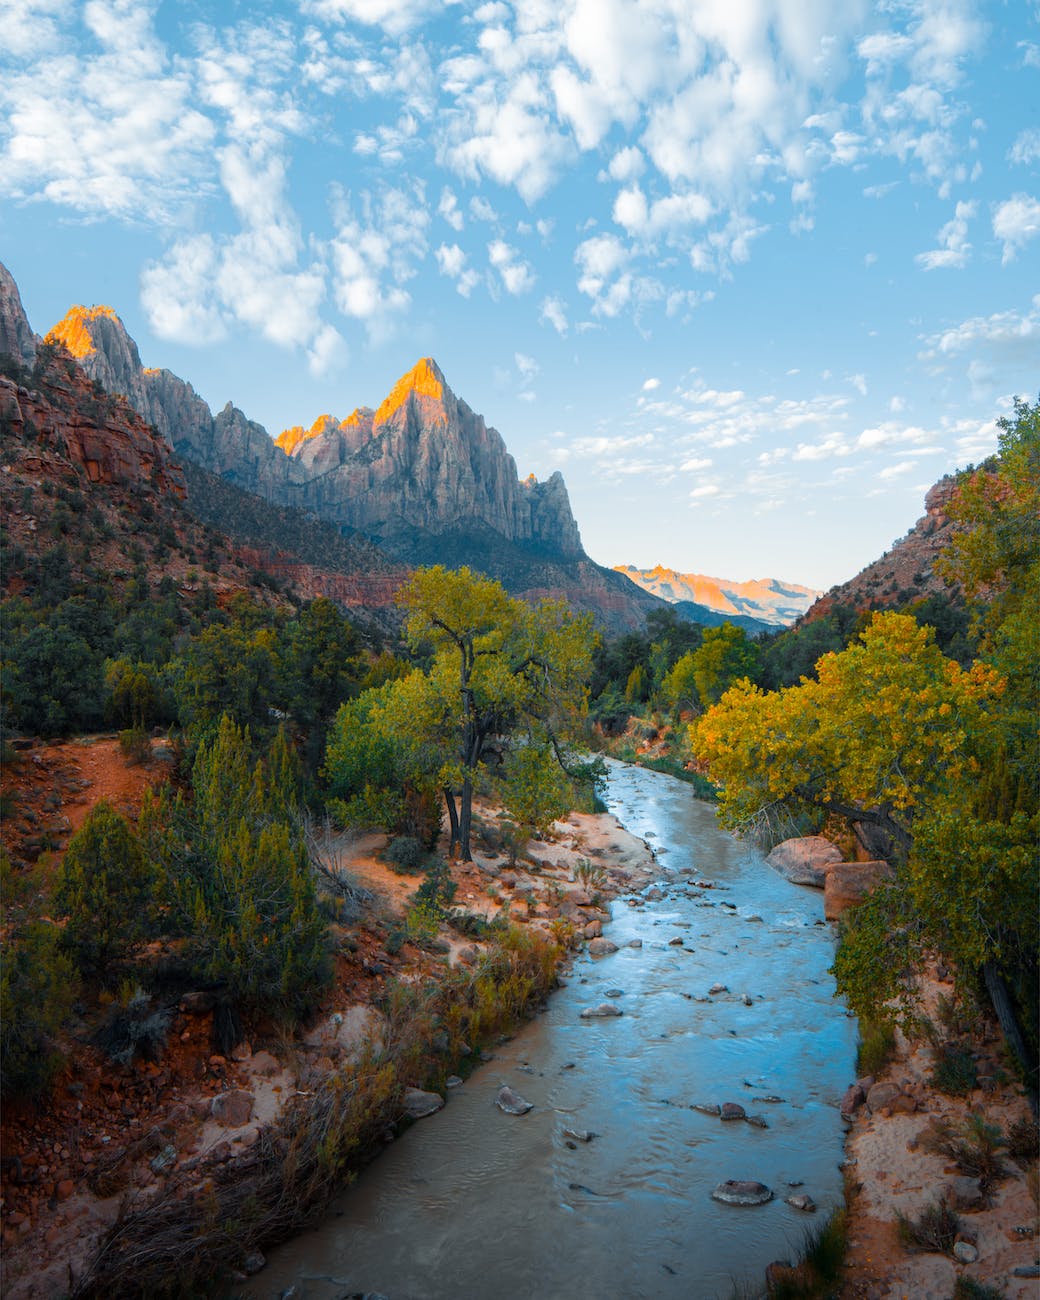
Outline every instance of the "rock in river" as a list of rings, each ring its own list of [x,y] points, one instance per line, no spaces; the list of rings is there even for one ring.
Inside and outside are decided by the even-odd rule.
[[[754,1206],[766,1203],[772,1199],[774,1194],[772,1190],[760,1182],[748,1180],[728,1180],[715,1187],[711,1194],[712,1198],[726,1204],[745,1206]]]
[[[741,1120],[746,1119],[746,1113],[744,1108],[737,1103],[727,1102],[721,1106],[721,1118],[726,1121]]]
[[[592,956],[599,956],[608,955],[618,951],[618,946],[610,939],[603,937],[592,938],[588,945],[588,951]]]
[[[523,1115],[533,1108],[533,1104],[527,1101],[505,1084],[500,1089],[496,1098],[496,1105],[507,1114],[516,1115]]]
[[[619,1017],[623,1014],[622,1010],[616,1004],[605,1002],[593,1007],[583,1009],[580,1014],[580,1018],[586,1019],[597,1018]]]
[[[438,1094],[415,1088],[406,1088],[402,1099],[405,1116],[412,1119],[421,1119],[434,1113],[444,1106],[444,1099]]]

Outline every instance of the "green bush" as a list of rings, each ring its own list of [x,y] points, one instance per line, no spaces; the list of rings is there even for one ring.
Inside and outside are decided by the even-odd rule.
[[[889,1021],[860,1017],[860,1039],[857,1049],[857,1074],[861,1077],[869,1075],[877,1076],[885,1069],[893,1054],[895,1046],[895,1034],[893,1025]]]
[[[55,1038],[72,1005],[77,990],[74,966],[61,949],[61,933],[57,926],[43,920],[31,920],[21,931],[5,940],[0,988],[0,1089],[4,1097],[37,1097],[44,1093],[61,1067],[63,1058],[55,1043]]]
[[[102,799],[91,811],[80,829],[73,837],[55,879],[55,902],[59,911],[68,918],[62,941],[81,972],[102,975],[112,963],[126,958],[144,941],[153,912],[157,878],[129,821]]]
[[[955,1096],[964,1095],[972,1091],[978,1084],[976,1063],[972,1053],[965,1047],[949,1043],[942,1043],[937,1050],[935,1063],[931,1076],[931,1082],[938,1091]]]
[[[423,846],[416,837],[408,835],[400,835],[391,840],[384,851],[384,857],[392,869],[401,874],[417,874],[422,870],[426,855]]]
[[[159,1059],[165,1045],[172,1016],[170,1008],[153,1008],[151,998],[139,988],[135,988],[127,1000],[112,1003],[104,1022],[94,1035],[94,1042],[111,1060],[128,1067],[137,1056],[152,1061]]]

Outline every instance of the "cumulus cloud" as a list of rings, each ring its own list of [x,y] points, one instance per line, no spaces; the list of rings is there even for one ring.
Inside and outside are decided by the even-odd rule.
[[[1020,132],[1008,153],[1008,160],[1019,165],[1029,165],[1040,161],[1040,128],[1030,127]]]
[[[960,201],[956,204],[954,217],[941,228],[937,235],[938,248],[918,254],[915,260],[925,270],[963,268],[968,262],[972,246],[967,238],[969,221],[976,215],[977,203]]]
[[[420,23],[439,7],[435,0],[303,0],[301,7],[303,12],[326,20],[337,21],[353,21],[383,28],[390,36],[398,36]]]
[[[520,295],[527,292],[533,287],[536,278],[529,264],[520,257],[518,250],[501,240],[495,240],[488,244],[488,253],[490,264],[497,272],[505,289],[512,295]]]
[[[434,251],[440,274],[447,276],[455,281],[456,288],[460,295],[467,299],[480,280],[479,274],[467,265],[467,254],[456,244],[447,245],[442,244]]]
[[[528,355],[520,352],[514,352],[514,360],[518,371],[524,380],[529,380],[539,373],[540,368],[536,360]]]
[[[376,193],[364,192],[357,203],[346,192],[336,192],[334,214],[337,231],[330,245],[333,291],[340,312],[363,323],[372,339],[388,337],[394,331],[393,317],[407,311],[412,298],[404,286],[415,274],[416,265],[426,253],[430,216],[424,202],[422,190],[387,187]]]
[[[442,191],[438,206],[438,213],[455,231],[461,232],[464,225],[464,219],[458,205],[457,197],[450,188],[445,187]]]
[[[551,325],[561,337],[566,335],[568,331],[568,321],[564,302],[558,296],[549,296],[542,301],[540,313],[540,320]]]
[[[1006,264],[1013,260],[1025,245],[1040,234],[1040,201],[1027,194],[1020,193],[994,207],[992,218],[993,235],[1003,242],[1002,262]]]

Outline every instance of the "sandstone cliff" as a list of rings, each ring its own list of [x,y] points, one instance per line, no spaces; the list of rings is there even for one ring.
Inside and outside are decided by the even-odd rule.
[[[23,308],[17,286],[8,269],[0,262],[0,353],[12,356],[24,366],[33,366],[38,340],[30,327]]]

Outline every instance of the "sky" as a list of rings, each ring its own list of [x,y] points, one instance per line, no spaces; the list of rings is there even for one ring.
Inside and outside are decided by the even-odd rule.
[[[921,516],[923,494],[939,476],[989,455],[1015,393],[1035,402],[1040,386],[1040,5],[1033,0],[467,0],[162,0],[0,0],[0,258],[16,277],[32,327],[43,334],[75,303],[113,306],[151,364],[186,377],[216,410],[231,400],[271,432],[379,402],[420,356],[433,355],[454,392],[502,433],[522,476],[563,472],[586,549],[599,563],[665,566],[740,580],[770,576],[827,589],[881,554]]]

